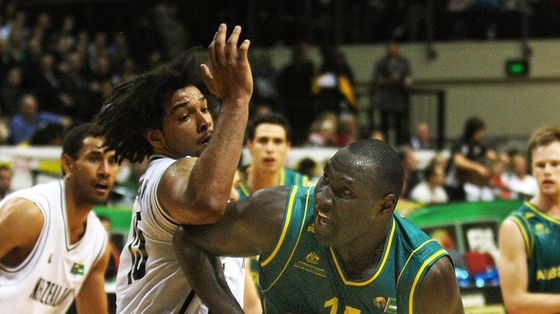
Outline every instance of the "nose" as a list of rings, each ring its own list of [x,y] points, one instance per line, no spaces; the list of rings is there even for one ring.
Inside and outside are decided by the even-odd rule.
[[[197,126],[198,132],[202,132],[208,130],[212,122],[212,119],[210,115],[202,112],[201,111],[197,111],[197,120],[198,124]]]
[[[103,159],[103,161],[101,162],[97,172],[99,176],[104,177],[109,177],[112,169],[116,167],[116,166],[111,160],[107,159]]]
[[[316,186],[315,193],[315,202],[319,205],[327,207],[332,206],[333,204],[332,192],[328,185],[322,185],[320,181]]]

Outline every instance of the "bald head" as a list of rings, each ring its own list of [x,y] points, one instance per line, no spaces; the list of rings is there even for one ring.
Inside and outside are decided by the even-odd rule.
[[[331,158],[338,163],[347,165],[347,171],[355,173],[358,182],[369,182],[375,185],[377,191],[385,195],[391,193],[399,197],[402,190],[404,179],[404,170],[398,153],[388,144],[382,141],[373,139],[364,139],[355,142],[341,149]]]

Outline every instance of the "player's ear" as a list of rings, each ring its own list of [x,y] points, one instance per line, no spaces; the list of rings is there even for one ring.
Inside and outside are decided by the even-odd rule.
[[[62,154],[61,159],[61,165],[63,176],[65,176],[68,174],[72,173],[72,168],[74,161],[74,160],[70,155],[66,154]]]
[[[384,211],[390,214],[392,214],[392,213],[395,208],[397,201],[397,196],[391,193],[386,195],[385,195],[382,200],[381,208],[381,212],[385,212]]]
[[[154,148],[158,148],[163,146],[164,142],[164,138],[162,133],[161,130],[155,129],[148,129],[145,133],[144,137]]]

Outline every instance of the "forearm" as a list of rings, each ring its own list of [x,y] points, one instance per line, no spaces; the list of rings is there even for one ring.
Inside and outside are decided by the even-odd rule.
[[[508,313],[517,314],[523,314],[525,313],[530,314],[534,313],[545,314],[549,314],[560,313],[560,294],[546,293],[523,293],[522,295],[509,297],[504,294],[504,304]]]
[[[244,104],[234,104],[233,100],[231,104],[223,104],[223,108],[209,144],[205,151],[200,156],[196,165],[190,174],[189,185],[190,192],[193,200],[208,202],[215,202],[207,207],[216,208],[223,212],[231,191],[233,178],[241,157],[245,130],[248,118],[248,103]]]
[[[237,46],[241,30],[238,26],[234,27],[230,37],[226,40],[226,26],[222,23],[208,49],[212,69],[202,64],[203,78],[209,90],[215,95],[223,99],[221,112],[211,139],[206,149],[201,155],[190,175],[188,193],[189,199],[194,200],[192,204],[194,208],[207,208],[222,215],[231,191],[233,178],[241,156],[246,125],[248,120],[249,104],[253,90],[252,74],[248,59],[249,40],[244,40],[238,48]]]
[[[230,290],[224,277],[222,266],[219,258],[201,249],[187,241],[179,242],[176,236],[174,242],[175,252],[182,270],[197,295],[208,308],[210,313],[223,313],[227,314],[232,313],[243,313],[243,309],[238,303]]]

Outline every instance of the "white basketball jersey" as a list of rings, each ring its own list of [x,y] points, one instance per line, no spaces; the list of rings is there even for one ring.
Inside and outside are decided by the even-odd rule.
[[[137,196],[133,204],[132,220],[127,242],[122,251],[117,278],[116,294],[117,302],[117,313],[129,314],[138,313],[207,313],[207,309],[202,305],[200,300],[195,294],[183,273],[176,258],[172,243],[173,236],[179,224],[173,220],[171,216],[164,211],[157,200],[157,189],[161,178],[166,169],[176,160],[162,156],[153,156],[146,170],[140,179],[140,185]],[[244,275],[244,264],[242,258],[223,258],[225,276],[229,286],[239,303],[243,305]]]
[[[6,197],[2,203],[11,198],[24,198],[32,201],[42,210],[44,217],[44,225],[36,244],[29,256],[18,267],[8,267],[0,263],[0,313],[64,313],[70,306],[93,266],[102,257],[107,245],[107,234],[101,223],[94,213],[90,212],[87,218],[87,224],[85,233],[81,240],[76,243],[71,244],[68,235],[68,226],[64,196],[64,184],[62,179],[30,188],[19,190]]]

